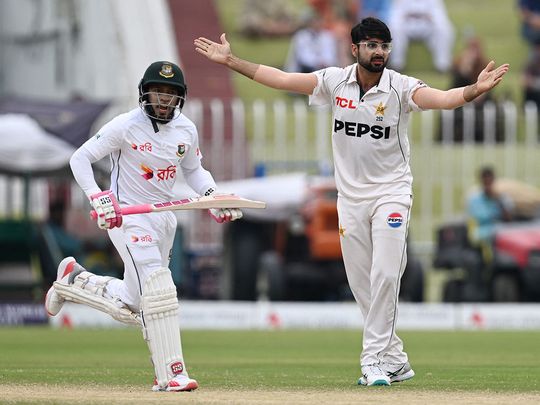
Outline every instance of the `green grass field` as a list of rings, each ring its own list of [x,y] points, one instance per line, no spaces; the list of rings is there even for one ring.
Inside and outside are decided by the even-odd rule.
[[[416,375],[413,380],[390,387],[362,387],[355,385],[359,373],[360,331],[311,331],[185,331],[182,336],[186,362],[191,375],[199,381],[201,389],[187,397],[202,403],[227,403],[227,394],[252,395],[268,392],[313,393],[335,393],[337,401],[341,396],[372,395],[374,391],[380,396],[421,396],[459,395],[464,398],[488,397],[535,398],[540,402],[540,332],[401,332]],[[153,376],[145,343],[136,329],[105,330],[58,330],[34,327],[30,328],[0,328],[0,403],[63,403],[63,393],[73,387],[116,393],[129,392],[150,399],[172,394],[149,392]],[[25,391],[29,386],[33,396],[18,398],[16,393]],[[80,403],[103,403],[91,398],[80,398]],[[293,403],[282,397],[277,403]]]

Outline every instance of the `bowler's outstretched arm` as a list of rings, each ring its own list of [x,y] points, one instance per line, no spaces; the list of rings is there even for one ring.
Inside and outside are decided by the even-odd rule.
[[[225,33],[220,36],[221,44],[215,42],[203,37],[198,38],[194,40],[195,50],[212,61],[224,65],[237,72],[257,82],[269,87],[296,93],[308,95],[312,94],[317,84],[317,79],[314,73],[289,73],[273,67],[253,63],[239,58],[232,53],[230,44],[226,39]]]

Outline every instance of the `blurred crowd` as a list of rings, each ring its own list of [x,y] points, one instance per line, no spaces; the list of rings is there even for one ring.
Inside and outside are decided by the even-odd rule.
[[[443,0],[418,0],[413,2],[405,0],[307,0],[304,9],[299,13],[295,13],[288,2],[284,0],[269,1],[259,0],[246,0],[239,22],[240,31],[247,36],[259,37],[293,36],[286,66],[293,71],[311,71],[330,66],[345,66],[352,63],[350,48],[350,29],[364,17],[374,16],[386,22],[389,26],[393,35],[393,52],[390,66],[398,71],[406,68],[408,46],[411,41],[419,41],[425,43],[433,57],[433,64],[436,70],[445,73],[451,68],[452,51],[454,43],[454,28],[450,20]]]
[[[534,103],[538,106],[540,105],[540,1],[536,0],[518,0],[519,14],[521,25],[521,33],[528,46],[528,55],[527,62],[524,69],[523,76],[524,102],[530,101]]]
[[[487,53],[482,39],[471,26],[465,26],[456,36],[456,29],[449,16],[444,0],[306,0],[301,11],[295,10],[287,0],[245,0],[239,22],[240,32],[252,38],[265,37],[290,37],[290,48],[283,67],[289,72],[309,72],[331,66],[345,66],[354,63],[350,50],[350,29],[364,17],[374,16],[386,22],[391,30],[393,47],[388,67],[398,71],[407,71],[407,58],[411,42],[421,43],[431,54],[431,68],[436,72],[446,75],[449,79],[449,88],[473,84],[482,70],[492,58]],[[520,18],[523,37],[529,49],[522,76],[523,100],[540,104],[540,0],[516,0],[516,12]],[[495,101],[490,93],[478,98],[472,103],[476,113],[481,114],[486,102],[493,102],[499,112],[503,101],[510,96],[505,94]],[[464,141],[463,109],[458,109],[454,115],[454,133],[452,141]],[[483,119],[474,121],[474,142],[484,141]],[[498,143],[504,140],[502,119],[498,119],[495,128],[495,139]]]

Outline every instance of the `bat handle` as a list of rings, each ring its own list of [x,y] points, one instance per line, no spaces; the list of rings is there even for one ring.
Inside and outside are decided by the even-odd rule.
[[[126,206],[122,208],[121,209],[121,214],[124,215],[141,214],[145,213],[149,213],[153,211],[153,206],[150,204],[144,204],[140,205]],[[90,215],[93,220],[97,220],[97,214],[95,210],[91,210]]]

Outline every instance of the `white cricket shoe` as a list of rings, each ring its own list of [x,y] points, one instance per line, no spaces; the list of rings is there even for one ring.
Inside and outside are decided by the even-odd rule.
[[[390,386],[390,379],[385,372],[381,369],[379,365],[367,365],[362,367],[362,376],[358,381],[358,385],[375,386]]]
[[[390,379],[391,383],[404,381],[412,378],[415,376],[415,372],[412,369],[409,362],[399,364],[387,363],[381,363],[381,368],[386,374]]]
[[[192,391],[198,388],[198,384],[196,380],[190,378],[184,375],[177,375],[171,380],[170,380],[165,388],[161,388],[157,383],[157,379],[154,379],[154,384],[151,390],[155,392],[159,391],[176,392]]]
[[[65,301],[63,298],[58,295],[53,284],[48,291],[46,295],[45,302],[45,308],[47,312],[50,316],[55,316],[61,309]],[[57,282],[62,282],[67,284],[70,273],[74,270],[76,264],[76,260],[72,257],[65,257],[60,263],[58,267],[57,276]]]

